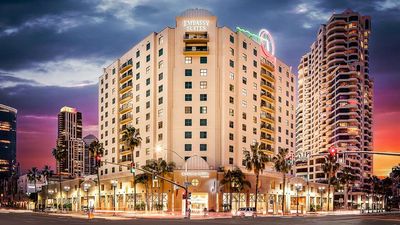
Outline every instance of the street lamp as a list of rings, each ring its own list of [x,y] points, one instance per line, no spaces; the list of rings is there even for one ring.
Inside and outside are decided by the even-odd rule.
[[[321,195],[320,199],[320,203],[321,209],[322,212],[323,206],[323,193],[325,189],[325,187],[320,187],[318,188],[320,192],[320,197]]]
[[[299,200],[298,193],[301,189],[302,191],[302,185],[301,183],[297,183],[295,184],[296,192],[296,216],[298,216]]]
[[[185,158],[180,155],[175,151],[170,149],[165,149],[161,147],[163,146],[157,145],[155,149],[156,152],[160,153],[163,151],[161,150],[169,151],[175,154],[180,158],[182,159],[185,165],[185,185],[183,186],[187,187],[185,189],[185,218],[189,218],[190,220],[190,214],[188,214],[188,196],[189,198],[188,188],[189,184],[188,183],[188,171],[187,164]]]
[[[114,217],[116,214],[116,189],[118,182],[117,180],[112,180],[111,183],[113,188],[114,194],[113,201],[114,215],[113,213]]]
[[[54,190],[48,190],[48,194],[51,195],[54,193]],[[51,208],[53,208],[52,206]]]
[[[70,186],[64,186],[64,190],[66,191],[67,195],[67,203],[69,203],[69,196]]]
[[[85,192],[86,192],[87,202],[87,208],[89,212],[89,203],[88,192],[91,185],[88,183],[84,183],[83,187]]]

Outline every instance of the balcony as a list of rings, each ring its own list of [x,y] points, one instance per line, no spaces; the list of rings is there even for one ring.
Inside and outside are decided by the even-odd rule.
[[[273,63],[265,59],[262,59],[260,65],[261,63],[261,66],[271,71],[274,71],[275,69],[275,67]]]
[[[209,54],[209,50],[208,46],[185,46],[183,50],[184,55],[204,55]]]
[[[131,68],[133,63],[132,64],[132,59],[129,60],[123,64],[119,67],[119,71],[120,73],[124,73],[126,71],[130,68]]]
[[[207,33],[186,33],[183,38],[184,42],[189,43],[205,43],[209,41],[209,37]]]
[[[261,73],[261,77],[273,83],[275,82],[275,79],[273,75],[268,71],[262,71]]]
[[[130,114],[125,114],[121,117],[120,122],[121,126],[122,125],[126,124],[131,121],[133,117],[132,114],[128,113]]]
[[[125,104],[121,106],[119,110],[120,114],[123,114],[131,110],[132,110],[133,106],[131,103],[129,104]]]
[[[120,78],[119,82],[122,83],[126,82],[127,81],[133,77],[133,75],[132,70],[129,70],[129,71],[121,75]]]
[[[274,119],[271,115],[263,113],[261,115],[261,120],[268,123],[272,124],[274,123]]]
[[[120,98],[120,104],[122,104],[128,101],[133,98],[133,94],[131,93],[127,93],[123,94]]]
[[[123,87],[122,85],[119,91],[120,94],[122,94],[130,90],[131,88],[132,90],[132,83],[128,84],[125,85],[124,83]]]
[[[272,104],[274,104],[274,98],[271,94],[267,93],[261,93],[261,97],[262,99],[267,101],[268,102]]]

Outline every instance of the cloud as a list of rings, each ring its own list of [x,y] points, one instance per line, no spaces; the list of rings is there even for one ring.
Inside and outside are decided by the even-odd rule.
[[[30,85],[35,86],[33,85],[38,85],[38,83],[36,81],[28,79],[16,77],[9,73],[3,72],[0,71],[0,88],[15,87],[15,86],[23,84]]]
[[[385,0],[383,1],[379,1],[375,2],[375,5],[374,5],[376,9],[381,11],[390,10],[400,10],[400,1],[396,0]]]
[[[318,2],[316,1],[304,1],[296,5],[292,11],[295,14],[301,15],[305,16],[306,20],[303,19],[303,25],[302,23],[303,28],[308,29],[312,28],[314,24],[314,26],[327,21],[331,15],[332,13],[333,12],[328,12],[323,10],[323,9],[318,7]]]

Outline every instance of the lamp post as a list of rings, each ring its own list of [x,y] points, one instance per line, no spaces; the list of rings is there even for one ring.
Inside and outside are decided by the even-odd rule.
[[[64,186],[64,189],[67,194],[67,202],[69,205],[70,202],[69,200],[69,196],[70,186]]]
[[[183,161],[185,165],[185,197],[185,218],[189,218],[190,220],[190,215],[188,209],[188,199],[189,195],[188,188],[188,170],[186,160],[180,155],[175,151],[174,150],[162,148],[162,146],[158,145],[157,144],[156,149],[155,147],[156,152],[161,153],[162,150],[169,151],[173,153],[183,160]]]
[[[51,195],[54,193],[54,190],[48,190],[48,194]],[[53,207],[52,205],[51,209]]]
[[[301,190],[302,190],[302,185],[301,183],[297,183],[295,184],[296,192],[296,216],[298,216],[299,200],[298,192]]]
[[[111,182],[113,189],[114,192],[113,203],[114,214],[113,214],[115,217],[116,213],[116,189],[118,182],[117,180],[112,180]]]
[[[85,192],[86,192],[87,206],[88,212],[89,210],[89,203],[88,192],[91,185],[88,183],[84,183],[83,187]]]
[[[320,192],[320,200],[321,212],[323,209],[323,193],[325,189],[325,187],[320,187],[318,188]]]

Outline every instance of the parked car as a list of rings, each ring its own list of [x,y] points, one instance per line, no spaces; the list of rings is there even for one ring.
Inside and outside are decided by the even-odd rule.
[[[44,212],[49,213],[53,213],[57,212],[57,208],[50,207],[46,207],[44,210]]]
[[[255,207],[242,207],[244,208],[239,208],[239,209],[234,215],[234,216],[247,217],[256,217],[257,215]]]

